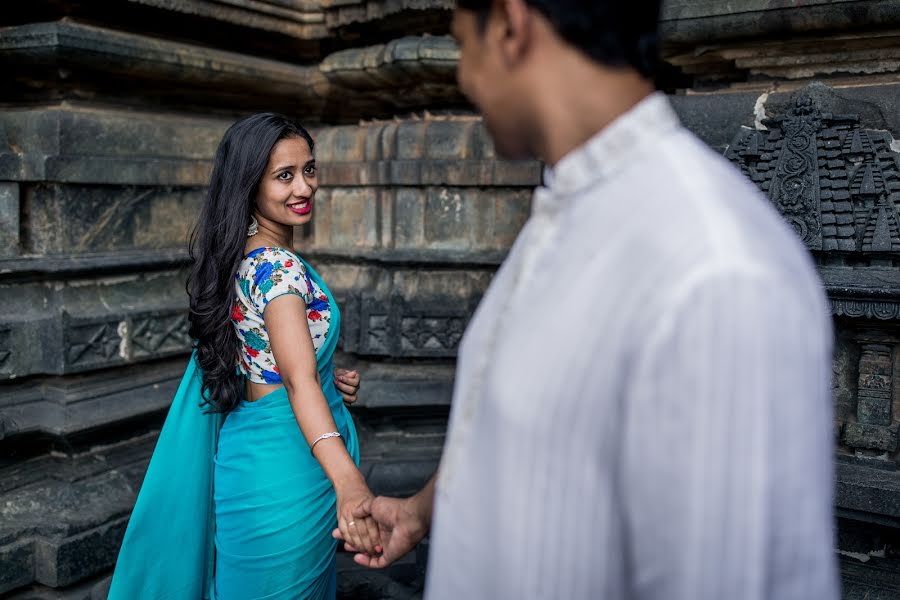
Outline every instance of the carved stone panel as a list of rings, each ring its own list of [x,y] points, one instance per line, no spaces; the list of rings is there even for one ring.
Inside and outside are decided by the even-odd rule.
[[[858,451],[870,451],[892,453],[898,449],[898,425],[895,421],[893,413],[894,379],[896,340],[878,331],[868,331],[856,336],[860,351],[856,392],[857,403],[855,423],[848,423],[844,429],[843,442]],[[889,458],[886,454],[879,458]]]
[[[744,129],[737,135],[725,155],[763,190],[809,248],[814,251],[840,251],[876,253],[900,251],[900,225],[897,220],[900,203],[900,170],[897,153],[891,147],[893,140],[889,133],[865,129],[860,124],[858,114],[841,115],[823,112],[809,96],[801,94],[796,100],[793,109],[786,114],[761,121],[767,130]]]
[[[464,310],[452,310],[436,305],[409,305],[399,300],[394,300],[385,312],[383,308],[370,312],[366,307],[367,302],[363,302],[363,314],[358,351],[362,354],[403,357],[455,357],[470,314]]]
[[[120,318],[80,318],[65,314],[64,319],[64,364],[66,372],[82,371],[126,364],[134,361],[165,357],[185,353],[190,349],[191,341],[188,332],[189,325],[185,311],[173,310],[124,315]]]
[[[12,353],[11,348],[11,339],[10,341],[11,328],[5,327],[0,329],[0,375],[8,373],[9,369],[10,358]]]

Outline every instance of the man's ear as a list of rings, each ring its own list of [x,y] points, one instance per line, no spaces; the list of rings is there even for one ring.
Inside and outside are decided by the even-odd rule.
[[[502,20],[503,35],[500,41],[502,57],[507,66],[511,67],[520,63],[527,53],[532,43],[533,27],[533,15],[530,8],[525,0],[495,0],[494,6],[496,17]]]

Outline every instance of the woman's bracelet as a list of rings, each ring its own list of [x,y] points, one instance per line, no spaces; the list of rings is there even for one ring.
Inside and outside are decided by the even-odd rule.
[[[334,431],[336,432],[331,432],[323,434],[318,437],[314,441],[310,446],[310,451],[313,455],[313,450],[317,443],[323,440],[336,437],[341,437],[341,433]]]

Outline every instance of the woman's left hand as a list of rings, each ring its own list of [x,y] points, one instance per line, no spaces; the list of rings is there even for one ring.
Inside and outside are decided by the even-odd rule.
[[[358,398],[358,393],[360,385],[360,375],[356,370],[350,371],[340,368],[334,368],[334,381],[336,387],[343,397],[344,403],[349,406],[356,402]]]

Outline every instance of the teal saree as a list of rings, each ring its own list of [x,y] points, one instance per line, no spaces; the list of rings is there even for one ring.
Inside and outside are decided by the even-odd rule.
[[[279,600],[335,598],[335,542],[330,535],[336,524],[336,499],[334,489],[308,447],[294,417],[283,387],[252,403],[245,401],[225,417],[202,412],[202,375],[193,355],[174,399],[153,454],[120,550],[109,594],[109,600]],[[317,273],[304,261],[309,273],[327,296],[333,312],[327,339],[316,355],[324,394],[350,454],[358,464],[359,450],[355,426],[333,381],[333,357],[340,331],[340,313],[331,293]]]

